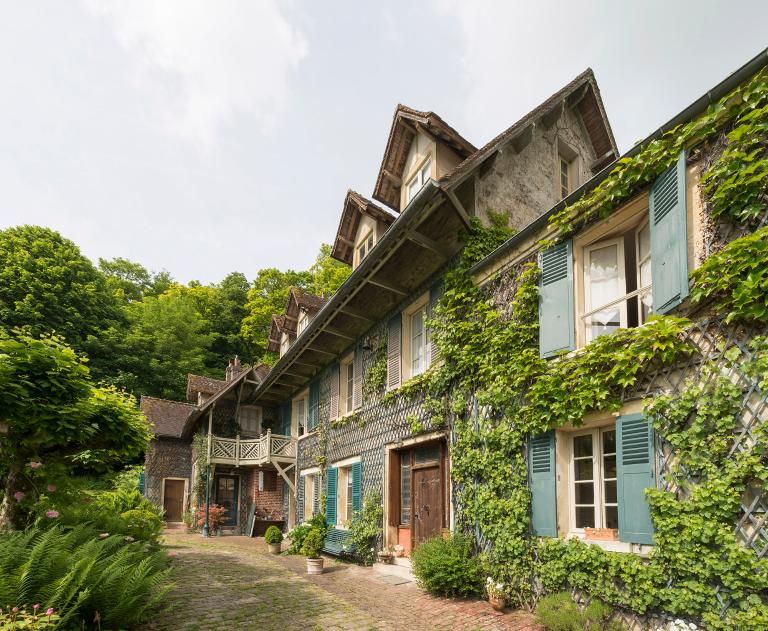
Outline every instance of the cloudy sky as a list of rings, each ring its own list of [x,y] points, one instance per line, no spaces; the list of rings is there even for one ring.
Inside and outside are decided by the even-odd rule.
[[[256,0],[3,0],[0,13],[0,228],[26,223],[50,226],[76,242],[90,258],[124,256],[155,270],[167,269],[179,280],[217,281],[234,269],[252,278],[260,267],[303,268],[310,264],[321,242],[332,241],[347,188],[370,196],[396,103],[437,112],[478,147],[589,66],[595,71],[620,150],[626,150],[768,45],[768,5],[764,0],[716,2],[709,0],[622,2],[588,0],[580,3],[443,0],[376,3]]]

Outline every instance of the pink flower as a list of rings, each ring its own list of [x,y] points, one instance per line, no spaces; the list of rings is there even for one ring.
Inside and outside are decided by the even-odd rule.
[[[46,612],[46,615],[49,617],[53,615],[54,613],[54,609],[52,608],[48,608]]]
[[[57,490],[57,486],[54,484],[48,484],[47,487],[48,492],[52,493],[56,491]]]
[[[41,468],[43,466],[42,462],[36,461],[32,461],[29,463],[29,467],[34,470]]]
[[[19,610],[18,607],[13,607],[11,611],[15,614],[18,613]]]
[[[51,519],[54,519],[59,517],[59,512],[51,509],[51,510],[46,511],[45,516]]]
[[[35,612],[40,608],[40,604],[38,603],[37,603],[33,605],[33,609]]]
[[[23,500],[25,496],[25,493],[21,491],[17,491],[13,496],[16,501],[19,502]]]

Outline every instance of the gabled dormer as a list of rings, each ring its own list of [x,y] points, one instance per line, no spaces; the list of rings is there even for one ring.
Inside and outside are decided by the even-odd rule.
[[[405,208],[429,179],[438,179],[451,171],[477,149],[433,112],[418,111],[399,104],[396,109],[386,148],[374,190],[373,198],[398,212]]]
[[[349,189],[345,198],[342,214],[331,254],[332,257],[355,268],[367,257],[371,250],[395,219],[391,214],[356,192]]]
[[[279,315],[273,314],[267,350],[278,353],[282,357],[296,339],[304,330],[326,302],[324,298],[309,293],[301,289],[292,287],[289,292],[284,314]]]

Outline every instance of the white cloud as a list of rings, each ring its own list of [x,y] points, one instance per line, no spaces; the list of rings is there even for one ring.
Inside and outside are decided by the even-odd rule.
[[[289,8],[272,0],[223,0],[214,2],[200,0],[83,0],[89,11],[107,19],[118,41],[134,59],[136,80],[149,94],[148,106],[154,106],[163,126],[191,141],[203,145],[212,144],[220,127],[240,113],[251,117],[262,131],[267,131],[277,123],[290,102],[291,76],[308,51],[306,39]]]

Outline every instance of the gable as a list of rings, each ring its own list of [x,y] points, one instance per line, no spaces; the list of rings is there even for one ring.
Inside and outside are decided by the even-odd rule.
[[[331,253],[332,258],[349,265],[353,264],[355,246],[360,236],[360,223],[365,219],[366,224],[376,224],[377,240],[393,222],[395,218],[391,214],[356,192],[349,189],[346,195],[339,224]]]

